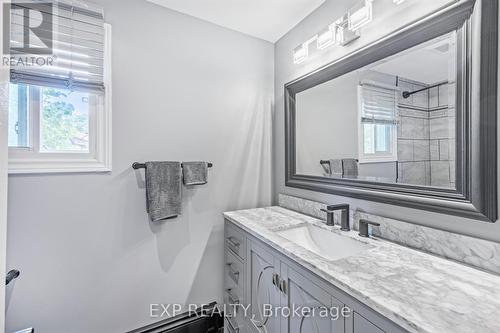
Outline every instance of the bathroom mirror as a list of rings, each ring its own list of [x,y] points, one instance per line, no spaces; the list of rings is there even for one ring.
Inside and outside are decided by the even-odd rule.
[[[285,86],[286,112],[286,181],[289,186],[380,201],[491,221],[497,219],[496,180],[496,75],[497,40],[482,35],[477,45],[472,45],[474,33],[471,15],[474,7],[474,1],[457,4],[445,12],[434,15],[347,57],[290,83]],[[497,20],[493,16],[483,12],[481,20]],[[481,67],[476,70],[471,66],[481,62]]]
[[[444,35],[301,92],[295,96],[296,170],[298,174],[373,181],[377,182],[410,184],[455,189],[456,149],[455,127],[456,121],[455,99],[456,95],[455,81],[457,74],[456,31]]]

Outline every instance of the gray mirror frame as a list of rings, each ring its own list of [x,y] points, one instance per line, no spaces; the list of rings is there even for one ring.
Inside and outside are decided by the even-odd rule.
[[[409,25],[401,30],[285,85],[285,164],[286,186],[409,207],[492,222],[497,221],[497,139],[498,1],[494,0],[479,0],[477,6],[481,11],[480,33],[472,30],[471,16],[475,7],[475,0],[469,0],[456,3],[421,20]],[[296,173],[295,96],[300,92],[397,53],[455,30],[458,31],[457,94],[457,163],[456,190],[410,185],[381,183],[359,180],[300,175]],[[479,50],[471,47],[472,39],[477,37],[480,44]],[[473,76],[472,65],[478,68]]]

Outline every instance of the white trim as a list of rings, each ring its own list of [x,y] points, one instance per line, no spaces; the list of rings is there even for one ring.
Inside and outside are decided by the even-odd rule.
[[[2,60],[0,63],[0,276],[6,277],[6,248],[7,226],[7,218],[8,168],[8,124],[9,92],[10,70],[8,66],[4,66]],[[0,332],[4,332],[5,328],[5,285],[2,285],[0,292]],[[3,51],[1,47],[3,44],[3,25],[0,23],[0,56],[3,56]],[[0,18],[4,17],[3,9],[6,2],[5,0],[0,0]]]
[[[391,156],[384,157],[379,155],[380,156],[375,156],[371,158],[369,157],[365,157],[361,160],[362,159],[358,160],[360,164],[381,163],[397,162],[397,158],[393,158],[395,157],[391,155]]]
[[[103,163],[97,160],[85,159],[65,160],[63,159],[59,160],[49,159],[51,160],[29,159],[18,159],[12,160],[9,160],[9,174],[32,174],[55,173],[90,173],[109,172],[112,170],[106,167]]]
[[[104,26],[105,39],[104,52],[104,83],[106,91],[105,96],[105,101],[104,105],[105,109],[103,113],[103,118],[100,123],[102,126],[99,132],[102,132],[102,140],[98,140],[101,144],[98,150],[98,159],[101,160],[105,168],[112,170],[112,25],[105,23]]]
[[[95,116],[89,118],[91,119],[89,135],[89,140],[91,144],[89,153],[69,152],[53,153],[39,152],[39,135],[36,133],[39,126],[33,126],[36,116],[31,112],[30,118],[32,122],[30,130],[32,134],[30,141],[32,145],[33,149],[19,148],[13,148],[9,149],[9,174],[16,174],[70,173],[93,173],[108,172],[112,171],[112,74],[111,62],[112,30],[111,25],[104,24],[105,39],[104,56],[104,76],[105,92],[104,97],[99,97],[100,101],[95,101],[95,104],[91,111]]]

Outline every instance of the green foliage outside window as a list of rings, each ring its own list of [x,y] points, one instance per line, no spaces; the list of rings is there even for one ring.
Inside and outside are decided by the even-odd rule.
[[[77,107],[70,101],[71,94],[77,94],[73,97],[79,98],[80,101],[88,95],[75,92],[66,91],[52,88],[43,88],[41,95],[42,99],[41,126],[41,150],[46,151],[88,151],[88,143],[89,121],[88,108],[82,104]]]

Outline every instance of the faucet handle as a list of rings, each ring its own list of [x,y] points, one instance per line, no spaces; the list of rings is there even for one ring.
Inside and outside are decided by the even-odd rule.
[[[368,220],[362,219],[360,219],[359,222],[359,236],[367,238],[371,235],[369,235],[369,229],[368,231],[369,225],[377,226],[380,226],[380,223],[374,222]]]

